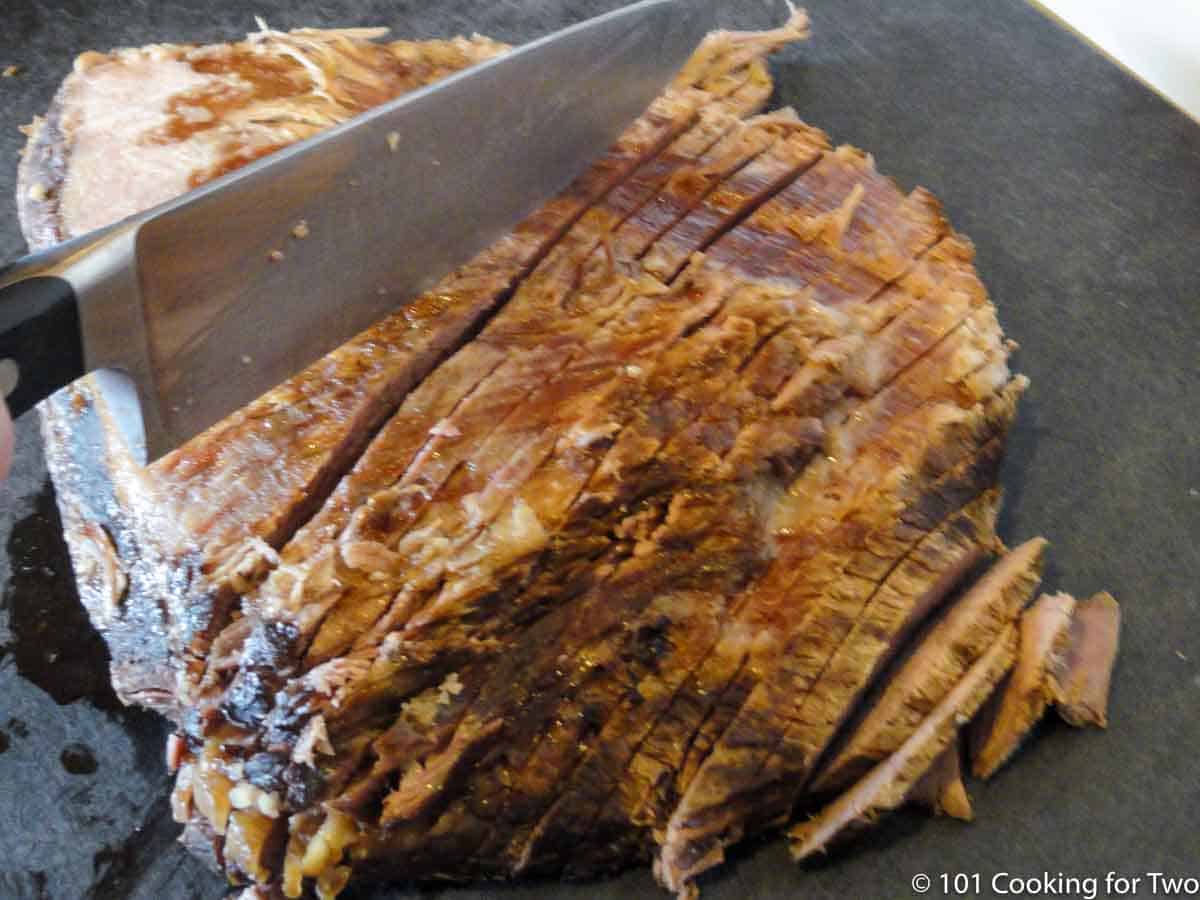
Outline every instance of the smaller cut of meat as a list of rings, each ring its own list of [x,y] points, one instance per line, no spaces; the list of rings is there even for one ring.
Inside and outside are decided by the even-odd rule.
[[[961,596],[919,642],[897,672],[886,679],[886,687],[840,753],[814,781],[813,788],[822,791],[835,790],[859,779],[867,770],[896,750],[961,677],[966,668],[996,639],[997,634],[1015,620],[1038,584],[1046,542],[1035,538],[1003,557],[973,586]]]
[[[971,821],[974,817],[969,796],[962,778],[961,753],[960,741],[954,740],[938,757],[913,788],[907,799],[908,803],[925,807],[935,815],[945,815],[964,821]]]
[[[993,702],[995,706],[977,720],[972,731],[972,766],[975,776],[990,778],[1015,752],[1028,733],[1041,718],[1052,696],[1051,673],[1062,664],[1069,643],[1072,617],[1075,607],[1075,599],[1065,593],[1044,594],[1021,616],[1018,660],[1015,669]]]
[[[1121,613],[1117,601],[1108,592],[1102,592],[1076,603],[1067,650],[1059,665],[1055,666],[1049,675],[1052,695],[1057,712],[1067,722],[1076,726],[1094,725],[1102,728],[1107,726],[1107,710],[1111,677],[1118,649]]]
[[[1014,663],[1018,641],[1016,625],[1008,625],[996,640],[966,671],[949,692],[899,747],[811,820],[793,827],[789,832],[793,859],[803,860],[827,849],[834,840],[849,830],[872,823],[882,814],[897,809],[942,753],[955,742],[960,723],[970,720]]]

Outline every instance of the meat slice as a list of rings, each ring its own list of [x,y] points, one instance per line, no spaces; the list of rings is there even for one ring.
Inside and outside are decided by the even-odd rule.
[[[963,594],[921,640],[897,672],[888,676],[885,688],[843,749],[813,781],[814,790],[834,791],[858,780],[865,772],[898,748],[948,692],[967,668],[1007,625],[1017,619],[1039,581],[1046,543],[1043,539],[1030,540],[1003,557],[978,582]],[[1022,619],[1022,665],[1026,659],[1031,613]],[[1030,674],[1040,688],[1041,672]],[[1042,613],[1033,621],[1041,625]]]
[[[1044,594],[1021,616],[1018,660],[1013,673],[997,696],[994,710],[976,722],[972,734],[972,769],[978,777],[989,778],[1011,757],[1030,730],[1041,718],[1051,698],[1050,673],[1060,666],[1068,645],[1075,600],[1066,593]]]
[[[959,722],[971,718],[1014,663],[1017,643],[1017,628],[1011,624],[972,666],[898,749],[811,820],[790,829],[793,859],[804,860],[826,849],[836,838],[850,829],[873,822],[878,816],[900,806],[913,787],[957,736]]]
[[[913,787],[907,798],[908,803],[925,807],[935,815],[945,815],[964,821],[971,821],[974,817],[968,793],[962,779],[961,758],[961,748],[958,741],[952,741]]]
[[[1107,710],[1110,682],[1119,642],[1121,608],[1111,594],[1101,592],[1087,599],[1076,603],[1065,654],[1048,674],[1050,691],[1058,714],[1069,723],[1078,727],[1089,725],[1107,728]]]

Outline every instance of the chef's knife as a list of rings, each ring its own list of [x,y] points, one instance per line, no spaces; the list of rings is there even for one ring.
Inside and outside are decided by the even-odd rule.
[[[708,0],[647,0],[573,26],[378,107],[340,126],[260,160],[143,214],[0,269],[0,385],[17,415],[89,370],[119,370],[132,378],[140,408],[147,454],[152,460],[275,386],[424,290],[485,247],[560,190],[650,104],[712,24]],[[301,219],[310,229],[305,241],[286,240]],[[287,246],[284,260],[270,251]]]

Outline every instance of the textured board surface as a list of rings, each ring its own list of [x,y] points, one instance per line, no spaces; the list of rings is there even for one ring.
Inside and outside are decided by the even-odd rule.
[[[937,898],[941,873],[981,873],[983,897],[994,875],[1138,876],[1151,871],[1199,877],[1200,782],[1195,749],[1200,742],[1200,581],[1200,295],[1196,259],[1200,233],[1200,128],[1084,44],[1017,0],[963,6],[950,0],[811,0],[814,38],[773,60],[778,105],[789,104],[835,139],[865,147],[905,188],[922,183],[942,199],[954,224],[978,244],[978,263],[1008,333],[1022,344],[1015,366],[1034,380],[1013,433],[1003,479],[1008,495],[1000,532],[1011,543],[1041,532],[1052,541],[1046,587],[1084,595],[1106,587],[1123,602],[1124,628],[1107,733],[1074,731],[1052,724],[993,783],[971,785],[978,820],[972,825],[905,814],[816,866],[793,867],[781,841],[748,848],[702,885],[706,898],[910,897],[913,875],[928,872]],[[77,602],[32,417],[19,421],[16,471],[0,493],[0,898],[219,898],[225,886],[173,843],[160,724],[152,715],[120,708],[107,686],[103,649]],[[0,68],[19,66],[16,76],[0,79],[0,195],[11,196],[21,124],[43,110],[78,51],[159,41],[229,40],[252,28],[255,12],[275,28],[388,24],[397,37],[435,37],[475,31],[516,43],[619,4],[586,0],[509,0],[493,3],[358,0],[161,3],[9,0],[0,41]],[[647,870],[586,885],[533,884],[514,887],[359,889],[357,900],[395,900],[438,893],[451,897],[661,897]],[[728,2],[728,24],[746,28],[770,26],[783,17],[782,3]],[[0,220],[0,262],[23,251],[12,204]]]

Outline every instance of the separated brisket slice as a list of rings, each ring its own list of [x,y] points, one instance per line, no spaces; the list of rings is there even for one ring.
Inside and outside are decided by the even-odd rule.
[[[1060,665],[1066,651],[1075,604],[1075,599],[1065,593],[1043,594],[1020,618],[1020,640],[1017,662],[1013,672],[995,698],[994,708],[977,721],[972,731],[972,768],[975,776],[989,778],[1015,753],[1024,737],[1041,718],[1050,700],[1050,672]]]
[[[663,885],[683,894],[742,837],[783,825],[810,797],[846,790],[792,837],[802,859],[848,828],[908,801],[969,819],[955,736],[1018,659],[1017,615],[1037,579],[1044,541],[1007,553],[972,587],[959,586],[999,550],[997,473],[1025,380],[1008,372],[1009,343],[974,269],[971,243],[953,232],[928,191],[903,192],[859,149],[831,145],[790,110],[755,116],[772,91],[761,57],[806,33],[799,13],[776,32],[711,34],[667,91],[585,175],[494,246],[379,324],[161,461],[143,469],[124,447],[113,399],[90,377],[43,407],[43,431],[82,598],[111,648],[120,695],[172,714],[173,812],[190,847],[256,896],[336,896],[353,878],[467,879],[539,874],[586,876],[650,858]],[[32,137],[21,181],[46,180],[24,203],[27,233],[44,244],[119,208],[79,202],[105,105],[158,64],[166,74],[127,129],[156,129],[153,157],[171,170],[146,191],[173,192],[502,48],[486,40],[380,45],[370,32],[263,32],[228,48],[151,48],[84,60]],[[1075,717],[1101,718],[1116,635],[1115,605],[1092,602],[1056,658],[1020,651],[1021,710],[1033,691]],[[230,127],[207,127],[206,112],[228,115]]]
[[[952,688],[968,667],[994,641],[1001,630],[1016,620],[1032,595],[1040,577],[1046,542],[1035,538],[1007,554],[954,603],[946,613],[921,639],[901,667],[887,678],[883,692],[857,727],[846,745],[813,781],[814,790],[834,791],[858,780],[864,773],[896,749]],[[1022,654],[1028,639],[1027,634],[1032,612],[1022,617]]]
[[[1087,725],[1106,726],[1108,688],[1115,659],[1119,628],[1120,609],[1112,595],[1103,592],[1081,602],[1063,592],[1042,596],[1022,617],[1019,659],[1011,676],[973,725],[970,735],[973,774],[988,779],[1009,760],[1052,702],[1066,721],[1077,727]]]
[[[962,750],[958,741],[952,741],[914,786],[906,799],[909,804],[923,806],[935,815],[945,815],[964,821],[971,821],[974,817],[969,796],[962,778],[961,756]]]
[[[1057,712],[1065,721],[1076,726],[1093,725],[1103,728],[1108,726],[1107,712],[1110,683],[1119,643],[1121,613],[1117,601],[1106,591],[1076,603],[1066,653],[1049,674],[1051,691]]]
[[[914,786],[956,739],[960,722],[971,719],[1014,663],[1018,641],[1016,625],[1010,625],[970,668],[899,748],[812,819],[791,829],[793,859],[802,860],[827,849],[832,842],[847,831],[869,824],[902,804]]]

